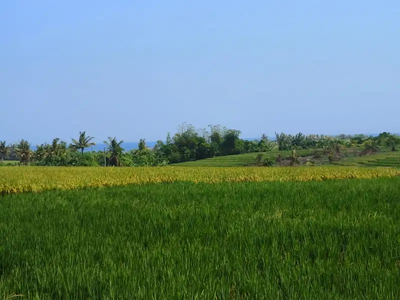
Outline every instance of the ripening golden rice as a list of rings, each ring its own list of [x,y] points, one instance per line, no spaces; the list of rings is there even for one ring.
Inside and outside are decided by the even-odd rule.
[[[230,182],[258,182],[281,181],[316,181],[360,178],[358,179],[400,177],[400,169],[383,168],[335,167],[298,167],[294,168],[286,167],[263,168],[247,167],[208,168],[168,167],[119,168],[89,167],[4,167],[0,168],[0,195],[27,192],[37,192],[55,189],[67,190],[88,187],[119,186],[134,184],[181,182],[207,183]]]

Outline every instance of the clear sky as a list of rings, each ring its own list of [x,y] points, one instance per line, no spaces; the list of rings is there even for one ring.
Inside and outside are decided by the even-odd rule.
[[[203,128],[210,124],[220,124],[242,131],[242,137],[259,137],[263,132],[271,136],[275,131],[336,134],[345,133],[378,133],[382,131],[400,132],[400,0],[350,0],[319,1],[303,0],[205,0],[199,1],[177,0],[124,0],[12,1],[0,1],[0,140],[15,142],[23,138],[35,143],[49,142],[56,136],[68,141],[84,129],[100,143],[109,135],[128,141],[164,139],[168,131],[175,132],[179,124],[186,122]]]

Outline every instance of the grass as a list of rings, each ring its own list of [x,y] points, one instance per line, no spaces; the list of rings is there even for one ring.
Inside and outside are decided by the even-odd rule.
[[[334,164],[340,165],[347,166],[366,166],[373,167],[377,166],[390,167],[395,167],[400,168],[400,151],[386,151],[384,152],[380,152],[376,154],[371,155],[359,156],[349,156]]]
[[[106,188],[7,195],[0,198],[0,299],[16,294],[22,294],[29,299],[400,299],[400,178],[349,180],[318,182],[220,183],[213,184],[180,182]]]
[[[362,150],[362,148],[347,148],[342,150],[342,153],[346,153],[347,157],[343,157],[340,161],[335,162],[335,165],[345,166],[370,167],[393,167],[400,168],[400,151],[394,152],[386,150],[373,155],[355,156],[353,152]],[[250,166],[255,165],[257,153],[249,153],[245,154],[235,155],[218,157],[176,164],[178,166],[203,167],[229,167]],[[328,155],[324,154],[320,159],[313,159],[314,150],[298,150],[297,153],[300,157],[309,157],[314,160],[315,160],[317,165],[325,165],[329,164]],[[264,153],[264,158],[268,157],[274,160],[276,156],[280,154],[283,157],[289,157],[291,152],[289,151],[284,151],[273,150],[273,151]]]
[[[5,161],[0,161],[0,166],[13,166],[18,164],[19,162],[20,161],[10,160],[3,160]]]
[[[244,154],[225,156],[221,156],[195,161],[180,163],[176,165],[182,166],[201,167],[237,167],[244,166],[255,165],[256,161],[256,157],[259,153],[248,153]],[[265,158],[269,157],[274,160],[277,155],[282,155],[282,157],[287,157],[291,155],[291,151],[281,151],[275,150],[263,153]],[[299,156],[305,156],[312,155],[313,151],[311,150],[298,150],[297,152]]]

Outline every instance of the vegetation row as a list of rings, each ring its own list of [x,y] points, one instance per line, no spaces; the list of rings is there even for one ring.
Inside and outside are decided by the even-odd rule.
[[[247,153],[267,152],[272,150],[287,151],[306,149],[321,150],[328,156],[331,163],[340,158],[340,151],[344,148],[358,148],[359,155],[375,153],[381,148],[388,148],[395,152],[400,144],[399,136],[385,132],[376,137],[361,135],[342,135],[335,137],[323,135],[305,135],[301,133],[294,135],[282,133],[276,135],[274,140],[269,139],[266,135],[262,135],[261,139],[252,141],[241,139],[239,130],[230,129],[220,126],[209,126],[209,130],[197,130],[193,126],[184,124],[180,127],[179,132],[172,136],[168,134],[165,141],[158,141],[152,150],[147,148],[145,140],[141,139],[137,150],[125,151],[122,147],[123,142],[111,137],[106,141],[107,149],[100,151],[84,152],[84,150],[94,145],[93,138],[84,131],[79,133],[79,139],[72,139],[69,144],[56,138],[49,144],[37,145],[35,151],[31,151],[31,144],[25,139],[14,145],[8,145],[6,141],[0,142],[0,157],[2,161],[6,159],[17,160],[20,164],[42,166],[160,166],[204,159],[208,158]],[[293,156],[294,162],[297,157]],[[270,164],[267,160],[266,165]]]

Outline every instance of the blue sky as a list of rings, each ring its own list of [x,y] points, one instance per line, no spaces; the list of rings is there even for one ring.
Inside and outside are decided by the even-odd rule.
[[[382,131],[400,132],[400,1],[341,0],[329,1],[294,0],[220,1],[155,0],[139,1],[126,0],[112,1],[70,1],[37,0],[33,1],[0,1],[0,140],[14,142],[23,138],[35,143],[49,142],[56,136],[68,141],[84,129],[100,143],[109,135],[128,141],[164,139],[168,131],[174,133],[180,123],[187,122],[199,128],[216,123],[242,130],[242,137],[257,137],[264,133],[271,136],[275,131],[331,134],[348,133],[376,133]]]

